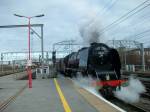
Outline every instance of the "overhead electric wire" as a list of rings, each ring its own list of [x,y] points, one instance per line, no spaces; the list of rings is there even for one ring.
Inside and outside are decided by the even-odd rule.
[[[111,5],[106,9],[110,10],[118,1],[119,0],[114,0]]]
[[[150,29],[146,30],[140,33],[133,35],[125,37],[125,38],[129,38],[134,37],[134,38],[135,40],[143,38],[144,37],[135,38],[136,37],[137,37],[143,34],[150,32]]]
[[[140,33],[135,36],[136,37],[143,34],[148,33],[150,32],[150,29],[149,29],[145,31]],[[139,37],[135,39],[135,40],[143,38],[144,37]]]
[[[144,4],[147,3],[148,1],[150,1],[150,0],[147,0],[142,3],[136,7],[116,20],[115,21],[105,27],[102,32],[104,32],[105,30],[111,27],[114,25],[120,24],[121,22],[125,21],[127,19],[135,14],[143,10],[143,9],[145,9],[146,7],[150,6],[150,4],[147,4],[147,5],[141,8],[140,7],[143,6]],[[134,12],[133,14],[130,13]],[[139,10],[138,8],[140,8]],[[136,12],[134,12],[135,10]],[[120,21],[121,19],[122,21]],[[137,10],[138,9],[138,10]],[[136,10],[137,10],[137,11]],[[131,15],[130,14],[131,14]],[[123,20],[122,19],[123,19]],[[120,22],[119,21],[120,21]],[[118,22],[119,22],[119,23]]]
[[[143,42],[143,44],[150,43],[150,40],[148,41]]]
[[[95,15],[95,16],[95,18],[94,18],[91,20],[90,20],[89,24],[86,25],[87,27],[91,25],[91,23],[92,25],[94,21],[96,21],[96,19],[94,19],[99,16],[97,15],[101,14],[100,15],[104,14],[102,13],[106,11],[105,10],[108,6],[109,9],[113,7],[116,3],[118,0],[115,0],[112,4],[111,3],[109,7],[109,4],[105,5],[102,9],[102,10],[98,12],[98,14]],[[110,3],[114,0],[110,0],[112,1],[108,3]]]
[[[147,13],[144,13],[144,15],[140,15],[140,17],[139,16],[137,17],[138,19],[136,21],[135,20],[133,24],[131,24],[125,27],[125,28],[127,27],[127,28],[130,28],[130,29],[137,29],[137,27],[139,27],[139,25],[142,25],[145,24],[145,22],[149,22],[149,20],[150,18],[149,17],[150,17],[150,15],[149,15],[149,11]],[[118,30],[115,30],[115,31],[114,30],[112,35],[116,34],[118,32]],[[128,38],[128,36],[123,39],[127,39]],[[129,38],[130,40],[131,38]],[[140,27],[141,27],[141,26]],[[119,27],[118,27],[119,28]],[[124,28],[124,27],[123,28]]]
[[[112,1],[112,0],[106,4],[102,9],[100,14],[102,15],[105,11],[106,9]]]
[[[141,24],[142,24],[146,21],[149,21],[147,19],[143,19],[143,21],[141,22],[139,22],[135,25],[130,25],[127,27],[134,27],[131,29],[133,29]],[[131,41],[131,37],[136,36],[134,35],[130,35],[132,36],[127,36],[123,38],[126,39],[130,39]],[[117,33],[118,31],[118,30],[114,32],[113,33],[112,35]],[[145,30],[144,32],[146,33]]]
[[[104,31],[109,28],[113,26],[113,25],[117,25],[121,23],[131,17],[137,13],[141,11],[149,6],[150,6],[150,3],[146,4],[144,3],[146,3],[150,0],[147,0],[145,1],[136,7],[135,8],[124,15],[122,16],[118,19],[109,25],[104,28],[103,31]],[[139,38],[136,38],[136,40],[139,39],[146,37],[147,36],[142,36],[142,37],[140,36],[146,33],[150,32],[150,29],[146,30],[138,34],[130,36],[127,38],[135,37],[133,38],[137,37]],[[143,8],[142,6],[145,4],[145,5]],[[141,24],[143,22],[142,20]]]
[[[134,29],[136,28],[140,25],[141,25],[147,21],[148,23],[150,18],[147,17],[150,17],[150,16],[143,15],[142,18],[141,18],[133,24],[131,24],[126,27]],[[123,38],[125,39],[130,39],[131,40],[130,36],[126,36],[126,37]],[[114,31],[112,35],[117,33],[116,32],[118,32],[118,30],[115,32]],[[136,35],[131,35],[132,37]],[[146,34],[147,29],[146,31],[144,31]],[[145,18],[146,17],[148,18]]]
[[[145,19],[141,19],[135,23],[133,24],[135,25],[132,24],[127,27],[137,28],[137,26],[138,26],[146,22],[146,21],[150,22],[149,21],[150,18],[143,18]],[[150,16],[149,15],[149,17],[150,17]]]
[[[105,10],[100,14],[103,15],[105,14],[105,16],[107,12],[106,9],[109,10],[119,1],[117,0],[112,0],[114,1],[111,0],[110,6],[108,3],[108,6],[104,8]],[[105,12],[105,13],[104,14],[104,12]]]
[[[147,30],[146,30],[138,34],[125,37],[124,39],[127,39],[134,40],[130,37],[134,37],[134,38],[136,40],[139,39],[144,38],[140,36],[146,33],[149,33],[150,31],[150,29]],[[142,22],[137,21],[137,22],[136,26],[135,24],[133,25],[128,26],[128,27],[132,26],[131,27],[135,28],[144,23],[147,21],[149,22],[149,18],[145,18],[141,20],[141,19],[139,20]],[[150,16],[146,16],[149,17],[150,17]],[[139,38],[135,38],[136,37],[137,37]],[[144,15],[143,17],[145,17]],[[149,27],[149,26],[148,25],[148,27]]]
[[[108,7],[109,9],[112,8],[114,5],[114,3],[112,4],[110,3],[114,0],[110,0],[110,2],[109,2],[100,10],[96,16],[96,17],[100,14],[101,15],[105,14],[103,13],[107,11],[105,11]],[[95,17],[94,19],[92,21],[95,21]],[[114,2],[118,1],[119,0],[117,0]],[[93,22],[89,22],[91,23]],[[109,4],[110,4],[110,5],[109,6]],[[111,6],[111,7],[110,8],[110,6]]]
[[[142,32],[135,35],[129,36],[130,38],[135,36],[136,37],[145,33],[150,33],[150,29],[149,29],[147,30],[146,30]],[[141,39],[150,35],[144,35],[138,38],[139,39]],[[136,39],[134,39],[134,41],[138,40]],[[144,42],[147,43],[147,42],[148,41]],[[148,42],[150,42],[149,40]]]
[[[138,10],[138,11],[127,17],[118,23],[119,25],[121,23],[130,17],[137,13],[141,11],[147,7],[150,6],[150,4],[149,4],[144,7]]]

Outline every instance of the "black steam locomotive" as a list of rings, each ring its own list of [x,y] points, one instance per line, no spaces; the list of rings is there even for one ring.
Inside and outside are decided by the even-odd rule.
[[[68,55],[64,58],[59,60],[60,61],[56,64],[57,66],[57,71],[58,71],[65,74],[65,76],[74,77],[76,77],[76,73],[79,72],[80,72],[84,75],[82,76],[90,76],[97,81],[100,81],[100,83],[95,83],[100,86],[101,86],[102,90],[101,88],[100,91],[106,93],[109,91],[109,94],[112,89],[116,89],[117,86],[120,85],[121,81],[120,83],[121,72],[120,74],[121,65],[119,55],[116,49],[111,48],[106,45],[107,44],[101,43],[93,43],[89,46],[91,47],[85,47],[79,50],[77,51],[79,52],[74,52]]]

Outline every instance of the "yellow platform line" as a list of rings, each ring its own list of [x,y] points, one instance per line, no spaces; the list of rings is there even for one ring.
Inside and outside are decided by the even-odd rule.
[[[67,102],[67,101],[64,96],[58,83],[56,79],[54,77],[54,82],[58,93],[64,108],[65,112],[72,112],[70,107]]]

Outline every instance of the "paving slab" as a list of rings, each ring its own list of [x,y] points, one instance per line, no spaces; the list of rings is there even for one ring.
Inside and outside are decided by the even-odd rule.
[[[17,97],[15,101],[8,106],[4,111],[5,112],[65,112],[64,108],[60,99],[60,97],[57,91],[55,86],[54,79],[36,79],[38,80],[33,80],[33,87],[32,89],[26,88],[21,95]],[[75,88],[71,81],[68,81],[67,79],[59,77],[60,78],[57,78],[58,83],[71,109],[72,112],[97,112],[97,110],[84,99],[85,98],[81,96]]]
[[[16,80],[15,78],[15,74],[10,75],[1,77],[0,78],[0,104],[4,102],[6,100],[12,96],[18,91],[20,91],[18,90],[27,84],[27,81],[25,80]],[[22,74],[21,72],[20,74]]]
[[[64,112],[63,108],[60,101],[59,96],[57,94],[57,90],[56,92],[55,86],[53,82],[53,79],[43,79],[39,80],[33,80],[33,88],[29,89],[30,88],[25,89],[25,91],[12,103],[3,111],[5,112]]]
[[[72,82],[73,81],[63,78],[59,78],[57,79],[59,84],[60,86],[61,84],[61,88],[64,94],[64,95],[68,102],[72,110],[72,112],[99,112],[95,109],[97,108],[95,108],[87,102],[87,100],[79,93],[78,92],[76,89],[76,88]]]

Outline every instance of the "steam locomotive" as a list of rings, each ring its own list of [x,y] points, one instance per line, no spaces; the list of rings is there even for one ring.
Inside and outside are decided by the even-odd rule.
[[[72,77],[76,77],[77,72],[83,73],[81,74],[84,76],[91,76],[95,81],[95,83],[94,84],[99,87],[99,91],[106,97],[111,94],[113,90],[114,90],[119,86],[120,86],[123,81],[124,80],[120,80],[121,76],[120,70],[121,68],[121,64],[118,52],[116,51],[118,50],[108,47],[106,44],[102,43],[90,43],[92,44],[88,47],[85,47],[79,50],[77,51],[79,52],[74,52],[59,60],[60,61],[56,64],[57,66],[57,71],[58,71],[65,74],[65,76]]]

